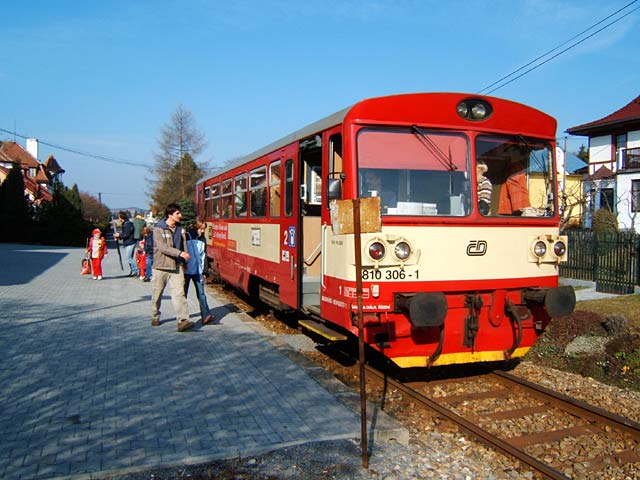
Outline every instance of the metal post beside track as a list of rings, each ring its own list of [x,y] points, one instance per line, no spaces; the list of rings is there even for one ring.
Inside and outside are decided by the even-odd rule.
[[[358,333],[359,359],[360,392],[361,408],[361,437],[362,465],[364,469],[368,468],[367,429],[366,402],[366,386],[364,356],[364,337],[362,306],[362,272],[361,239],[360,206],[360,198],[355,198],[353,202],[354,238],[355,260],[356,287],[357,305]]]

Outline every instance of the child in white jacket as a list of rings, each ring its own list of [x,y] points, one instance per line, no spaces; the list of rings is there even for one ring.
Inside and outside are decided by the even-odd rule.
[[[187,234],[187,250],[191,258],[186,265],[184,273],[185,279],[184,288],[186,297],[188,293],[189,286],[192,280],[195,285],[200,308],[202,322],[203,326],[214,322],[214,317],[211,313],[208,304],[205,291],[205,280],[209,273],[209,269],[208,260],[206,254],[206,246],[204,236],[206,226],[204,222],[196,221]]]

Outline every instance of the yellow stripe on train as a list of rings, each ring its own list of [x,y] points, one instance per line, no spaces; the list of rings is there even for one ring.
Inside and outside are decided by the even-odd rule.
[[[464,352],[447,354],[443,354],[438,357],[432,366],[440,366],[453,364],[483,362],[502,361],[506,360],[504,351],[500,350],[498,351],[470,352]],[[394,357],[390,359],[402,368],[419,367],[426,367],[429,363],[429,356],[409,356],[407,357]],[[522,347],[515,350],[510,358],[522,357],[529,351],[531,347]]]

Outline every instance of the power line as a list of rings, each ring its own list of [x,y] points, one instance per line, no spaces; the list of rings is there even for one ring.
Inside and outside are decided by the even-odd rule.
[[[148,164],[113,158],[102,155],[85,152],[54,144],[44,141],[38,139],[38,142],[44,145],[57,149],[83,156],[108,162],[138,167],[151,168],[154,166]],[[0,132],[2,132],[19,137],[24,139],[31,138],[17,133],[16,132],[0,128]]]
[[[560,48],[606,21],[632,5],[638,2],[638,0],[633,1],[604,18],[559,45],[539,56],[533,60],[480,90],[478,93],[482,93],[494,86],[500,84],[496,87],[486,93],[487,95],[509,84],[536,69],[554,59],[560,55],[580,44],[635,12],[640,8],[639,6],[628,12],[586,37],[570,45],[570,46],[542,62],[536,65],[517,76],[501,84],[499,83],[503,81],[519,72],[543,58],[549,55]]]

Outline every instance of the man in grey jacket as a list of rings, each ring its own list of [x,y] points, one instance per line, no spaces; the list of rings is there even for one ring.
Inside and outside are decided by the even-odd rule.
[[[178,322],[177,330],[181,333],[195,326],[189,319],[188,307],[184,290],[184,276],[183,271],[185,263],[191,258],[187,252],[186,233],[180,224],[181,216],[180,207],[176,204],[169,204],[165,209],[166,218],[156,223],[153,230],[154,256],[152,283],[152,326],[160,326],[160,307],[164,290],[168,282],[172,301]]]

